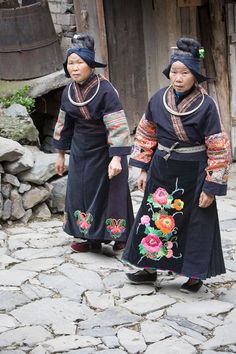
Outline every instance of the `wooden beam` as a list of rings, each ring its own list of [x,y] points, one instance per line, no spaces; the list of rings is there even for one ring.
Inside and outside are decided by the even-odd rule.
[[[97,17],[98,25],[99,37],[100,45],[101,57],[103,62],[108,64],[108,51],[107,44],[106,29],[104,11],[103,0],[96,0]],[[109,78],[109,71],[107,66],[104,70],[104,73],[107,78]]]

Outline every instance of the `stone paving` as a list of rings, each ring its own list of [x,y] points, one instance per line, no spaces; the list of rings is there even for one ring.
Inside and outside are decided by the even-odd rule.
[[[102,254],[92,253],[72,254],[69,247],[71,240],[62,230],[62,221],[56,218],[46,222],[32,222],[27,225],[17,225],[0,229],[0,354],[43,354],[56,353],[79,354],[101,353],[106,354],[138,353],[155,354],[236,353],[236,178],[236,164],[232,165],[228,197],[217,198],[221,223],[222,237],[227,273],[207,281],[197,294],[189,295],[179,291],[179,287],[187,279],[159,272],[158,281],[155,285],[133,285],[128,283],[125,274],[129,267],[121,262],[121,253],[114,254],[110,245],[104,245]],[[141,192],[131,193],[136,211],[142,197]]]

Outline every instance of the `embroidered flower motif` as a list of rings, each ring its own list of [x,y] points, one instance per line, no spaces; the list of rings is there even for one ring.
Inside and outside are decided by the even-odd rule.
[[[142,256],[138,263],[139,264],[144,256],[155,261],[159,261],[162,257],[179,259],[183,256],[178,250],[177,233],[178,229],[176,226],[174,218],[176,214],[183,214],[182,210],[184,207],[184,202],[180,199],[174,199],[174,195],[176,192],[183,194],[184,190],[178,187],[178,179],[176,179],[176,188],[170,195],[165,189],[160,187],[153,193],[149,194],[147,200],[148,210],[151,214],[151,217],[145,214],[140,218],[140,222],[137,228],[137,235],[139,232],[139,228],[142,228],[142,235],[144,232],[147,236],[143,237],[139,246],[139,251]]]
[[[153,200],[157,203],[161,205],[163,205],[167,203],[168,197],[169,195],[165,189],[159,187],[152,195]]]
[[[116,239],[120,237],[123,232],[125,232],[126,228],[125,229],[126,223],[125,219],[114,219],[110,218],[106,220],[106,228],[112,238]]]
[[[149,235],[142,239],[141,243],[146,250],[151,253],[153,252],[158,253],[162,246],[162,242],[158,236],[151,234],[149,234]]]
[[[159,219],[155,221],[155,226],[161,230],[163,234],[167,234],[171,233],[175,226],[175,221],[173,217],[174,216],[168,215],[160,215]]]
[[[85,234],[83,235],[87,235],[92,223],[93,219],[93,217],[91,213],[90,212],[86,213],[82,212],[78,210],[74,212],[74,216],[78,219],[77,222],[77,223],[79,226],[81,232]]]
[[[180,199],[175,199],[173,205],[174,208],[178,211],[182,210],[184,206],[184,202]]]
[[[150,224],[150,220],[151,220],[149,216],[147,215],[143,215],[140,220],[141,224],[144,225]]]

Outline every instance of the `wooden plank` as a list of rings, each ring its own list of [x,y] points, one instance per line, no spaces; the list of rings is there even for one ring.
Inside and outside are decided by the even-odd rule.
[[[100,47],[102,62],[107,63],[108,63],[108,56],[107,39],[106,34],[105,19],[103,3],[103,0],[96,0],[97,16],[98,23],[99,37],[100,43]],[[107,66],[104,70],[104,73],[107,78],[109,78],[109,71]]]
[[[232,33],[230,36],[230,43],[236,43],[236,33]]]
[[[202,6],[206,4],[207,2],[207,0],[178,0],[178,7],[185,7]]]
[[[110,78],[111,82],[117,88],[128,119],[131,132],[135,129],[146,107],[147,101],[147,93],[146,70],[143,30],[143,24],[141,0],[104,0],[104,7],[108,45],[109,66]]]

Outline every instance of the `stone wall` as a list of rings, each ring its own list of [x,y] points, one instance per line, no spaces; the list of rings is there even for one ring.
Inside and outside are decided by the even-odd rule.
[[[48,2],[52,18],[57,35],[58,34],[66,32],[74,31],[75,29],[75,17],[74,13],[73,0],[48,0]]]

